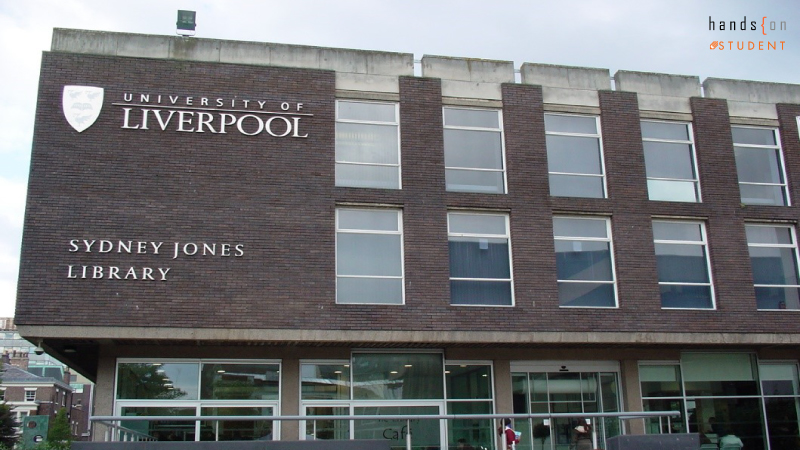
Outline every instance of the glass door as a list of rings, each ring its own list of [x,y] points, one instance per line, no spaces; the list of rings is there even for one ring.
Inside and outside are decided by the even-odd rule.
[[[514,413],[561,414],[574,414],[578,416],[599,412],[618,412],[620,403],[618,373],[614,372],[572,371],[538,372],[520,372],[512,369]],[[523,437],[516,450],[569,450],[575,448],[577,434],[575,428],[580,425],[579,417],[559,417],[550,419],[515,420],[515,430],[522,432]],[[617,418],[589,419],[596,434],[598,448],[604,448],[604,439],[621,434],[621,426]]]

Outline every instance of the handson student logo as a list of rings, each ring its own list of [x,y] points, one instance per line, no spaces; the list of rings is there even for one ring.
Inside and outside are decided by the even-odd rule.
[[[302,119],[314,116],[304,111],[304,103],[234,97],[230,98],[218,97],[178,95],[162,93],[123,92],[121,98],[111,104],[119,115],[120,128],[127,130],[158,132],[180,132],[214,134],[240,134],[248,136],[266,135],[274,137],[308,138]],[[87,130],[98,118],[103,107],[104,91],[101,87],[69,85],[63,87],[62,108],[67,121],[78,133]]]
[[[784,50],[786,46],[787,22],[778,18],[765,16],[751,17],[744,16],[741,20],[716,19],[709,15],[709,31],[716,32],[740,32],[743,39],[713,40],[709,46],[710,50],[759,51],[765,51]],[[729,37],[731,33],[725,34]]]

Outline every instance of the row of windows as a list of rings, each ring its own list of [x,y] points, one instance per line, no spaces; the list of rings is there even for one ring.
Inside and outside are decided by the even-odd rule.
[[[337,304],[404,304],[404,269],[402,212],[394,209],[338,208],[336,212],[336,246]],[[448,233],[451,305],[514,306],[513,273],[511,251],[509,215],[501,214],[454,211],[448,213]],[[604,217],[555,216],[553,220],[554,243],[560,306],[565,307],[600,307],[613,308],[618,306],[611,221]],[[662,308],[689,308],[712,309],[716,308],[705,224],[699,221],[653,220],[652,227]],[[794,226],[767,224],[746,224],[746,231],[758,310],[800,309],[800,279],[798,275],[798,250]]]
[[[401,189],[399,108],[397,104],[339,100],[336,104],[336,186]],[[445,107],[443,113],[446,188],[449,192],[507,193],[502,115],[500,110]],[[550,192],[552,196],[603,198],[607,197],[600,118],[596,116],[546,113],[544,117],[545,123]],[[643,120],[641,126],[649,199],[661,201],[702,202],[692,127],[690,123]],[[789,206],[789,199],[778,129],[734,126],[731,129],[742,204]]]

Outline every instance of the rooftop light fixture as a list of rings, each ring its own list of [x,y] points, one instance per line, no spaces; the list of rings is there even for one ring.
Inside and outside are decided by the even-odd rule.
[[[195,23],[196,16],[196,11],[178,10],[177,21],[177,27],[176,34],[183,36],[195,36],[196,22]]]

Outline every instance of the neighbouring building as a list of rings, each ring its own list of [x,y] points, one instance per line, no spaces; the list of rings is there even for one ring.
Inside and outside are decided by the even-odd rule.
[[[92,383],[81,375],[72,373],[60,362],[41,350],[37,351],[36,345],[23,339],[17,331],[12,318],[0,318],[0,349],[3,359],[3,369],[0,375],[0,390],[4,399],[16,415],[18,422],[22,423],[23,417],[31,415],[46,415],[52,419],[61,407],[66,409],[74,440],[87,440],[90,435],[90,421],[92,398]]]
[[[413,54],[59,29],[42,60],[21,261],[16,320],[20,333],[95,382],[97,416],[173,416],[175,420],[123,421],[121,425],[146,439],[183,440],[386,438],[404,446],[405,422],[379,418],[391,414],[553,414],[514,422],[523,437],[516,450],[565,449],[576,419],[557,415],[679,410],[677,419],[593,419],[599,441],[620,434],[699,432],[712,444],[729,430],[741,438],[747,450],[798,448],[800,329],[797,223],[800,218],[800,85],[623,71],[524,63],[517,72],[513,62],[424,55],[416,69]],[[413,448],[455,448],[461,438],[474,447],[498,448],[492,421],[464,416],[454,420],[414,420]],[[308,420],[271,423],[266,416],[316,416]],[[253,421],[202,420],[202,416],[251,416]],[[375,420],[335,420],[350,415],[375,415]],[[106,424],[96,422],[94,439],[101,439]]]

